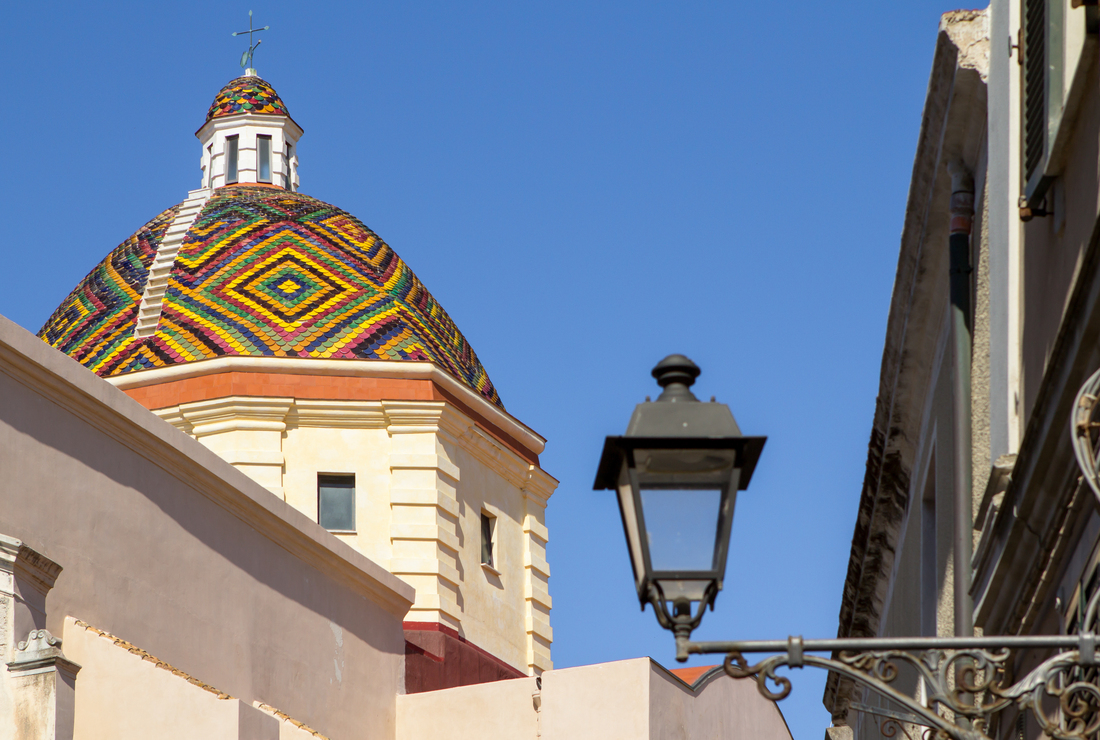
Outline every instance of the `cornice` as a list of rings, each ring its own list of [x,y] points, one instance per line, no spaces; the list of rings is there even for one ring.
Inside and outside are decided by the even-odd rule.
[[[537,466],[529,465],[526,480],[523,486],[523,492],[526,497],[536,499],[544,506],[559,484],[558,480]]]
[[[191,426],[196,437],[227,431],[249,430],[254,431],[285,431],[287,415],[295,400],[291,398],[278,398],[232,396],[215,399],[181,404],[178,408],[181,415]]]
[[[924,410],[933,378],[933,363],[947,300],[947,282],[939,278],[947,272],[950,178],[942,162],[969,157],[967,134],[986,125],[984,83],[977,68],[960,66],[960,51],[955,34],[942,25],[935,49],[911,177],[887,322],[877,399],[870,434],[864,475],[838,618],[838,637],[865,637],[879,635],[911,491]],[[855,682],[832,671],[827,676],[823,701],[837,726],[845,723]]]
[[[14,572],[19,580],[25,582],[36,590],[44,597],[53,587],[63,567],[24,544],[20,545],[14,564]]]
[[[195,133],[196,138],[203,140],[215,131],[223,131],[248,126],[254,126],[266,128],[289,128],[295,141],[304,134],[304,129],[299,125],[288,115],[278,114],[236,113],[229,116],[223,116],[206,121]]]
[[[171,381],[229,372],[283,373],[288,374],[430,380],[451,394],[535,455],[543,452],[546,440],[514,417],[476,393],[439,367],[429,362],[374,360],[355,360],[226,356],[162,368],[150,369],[107,378],[107,382],[123,391]]]
[[[280,500],[197,441],[163,421],[110,384],[8,320],[0,316],[0,371],[31,391],[49,400],[105,435],[156,464],[303,561],[401,617],[413,603],[414,589],[325,530],[288,504]]]
[[[497,473],[516,488],[522,488],[526,480],[528,469],[532,466],[517,455],[497,444],[492,437],[477,427],[471,425],[467,430],[458,440],[459,444],[481,462]]]
[[[388,424],[382,401],[328,400],[302,399],[294,399],[294,404],[287,418],[289,424],[300,427],[352,428],[365,429],[383,429]]]
[[[14,563],[23,544],[21,540],[6,535],[0,534],[0,571],[12,572],[14,569]]]
[[[446,410],[446,401],[420,401],[382,400],[381,404],[384,410],[387,430],[392,434],[433,433],[439,430],[441,420]]]

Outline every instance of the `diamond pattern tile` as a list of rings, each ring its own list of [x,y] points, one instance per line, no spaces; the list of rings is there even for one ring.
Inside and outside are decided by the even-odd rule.
[[[396,253],[360,221],[344,211],[304,195],[270,187],[234,186],[216,190],[186,235],[171,272],[156,333],[139,341],[131,337],[148,268],[175,209],[170,209],[113,252],[97,269],[111,275],[108,265],[124,261],[131,279],[108,281],[89,275],[51,318],[39,336],[105,376],[229,355],[433,362],[490,401],[502,407],[498,393],[469,344],[440,305]],[[112,301],[110,311],[97,308]]]

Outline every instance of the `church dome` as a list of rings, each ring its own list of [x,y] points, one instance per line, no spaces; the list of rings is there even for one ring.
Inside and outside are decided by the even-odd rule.
[[[499,396],[473,350],[449,316],[397,254],[363,223],[345,211],[305,195],[269,185],[231,185],[215,189],[191,217],[186,211],[191,200],[162,212],[111,252],[66,298],[39,332],[39,337],[103,377],[227,356],[251,356],[432,362],[486,399],[503,408]],[[174,239],[179,249],[167,259],[161,246]],[[181,237],[169,228],[181,222],[189,225]]]
[[[286,106],[271,85],[257,76],[251,75],[237,78],[229,82],[217,95],[206,116],[206,120],[247,113],[289,116]]]

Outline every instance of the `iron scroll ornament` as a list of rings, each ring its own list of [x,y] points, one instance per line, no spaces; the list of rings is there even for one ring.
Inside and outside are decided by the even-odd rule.
[[[678,641],[679,654],[726,653],[723,670],[735,679],[754,678],[762,696],[776,702],[789,696],[793,687],[789,678],[776,672],[780,668],[819,667],[843,675],[912,713],[914,721],[929,728],[919,733],[924,740],[989,740],[994,715],[1013,706],[1031,712],[1046,736],[1059,740],[1091,740],[1100,729],[1100,686],[1084,672],[1098,666],[1096,634],[1084,630],[1075,635],[1051,635],[996,637],[920,638],[847,638],[807,641],[793,636],[784,643],[776,641],[725,643]],[[1013,649],[1062,649],[1017,681],[1010,680]],[[909,666],[924,683],[924,701],[908,695],[894,685],[902,665]],[[1100,602],[1100,590],[1090,598],[1082,625],[1094,626]],[[750,666],[744,656],[748,653],[777,653]],[[810,654],[829,651],[831,657]]]
[[[1100,394],[1100,370],[1096,370],[1084,383],[1076,396],[1073,409],[1071,437],[1073,449],[1084,478],[1100,502],[1100,464],[1097,459],[1100,455]]]
[[[1006,686],[1002,683],[1011,651],[975,649],[950,650],[932,649],[915,654],[900,650],[891,650],[842,653],[836,659],[804,654],[800,662],[792,660],[790,653],[776,655],[749,667],[741,652],[727,655],[724,665],[725,672],[735,678],[756,677],[759,693],[777,702],[791,693],[790,679],[776,674],[776,668],[814,666],[831,670],[848,677],[911,712],[933,731],[922,735],[939,740],[988,740],[991,716],[1013,705],[1031,710],[1046,735],[1057,740],[1088,740],[1100,727],[1100,689],[1092,683],[1074,679],[1081,666],[1078,650],[1060,653],[1044,662],[1019,682]],[[927,688],[927,705],[890,685],[900,673],[898,665],[903,662],[917,669]],[[1059,710],[1050,714],[1043,706],[1046,697],[1056,700]],[[968,727],[943,714],[943,709],[970,720]],[[960,664],[968,664],[959,672],[960,678],[952,684],[951,678]],[[776,692],[767,687],[769,680],[780,688]],[[973,704],[966,701],[966,694],[976,695]]]

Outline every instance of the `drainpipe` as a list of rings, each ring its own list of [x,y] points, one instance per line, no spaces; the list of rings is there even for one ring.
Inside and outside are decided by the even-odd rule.
[[[972,636],[974,631],[973,602],[970,593],[973,543],[972,480],[971,356],[972,342],[970,236],[974,211],[974,185],[972,176],[961,162],[952,162],[949,166],[952,187],[949,247],[950,251],[950,277],[951,331],[954,349],[953,372],[954,424],[954,546],[953,550],[954,590],[954,626],[956,636]]]

